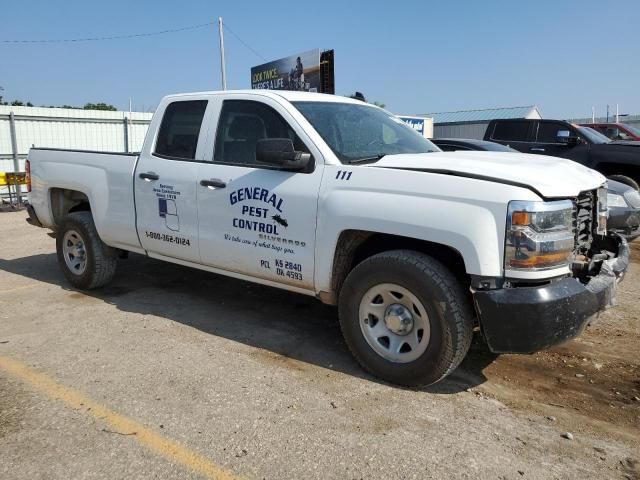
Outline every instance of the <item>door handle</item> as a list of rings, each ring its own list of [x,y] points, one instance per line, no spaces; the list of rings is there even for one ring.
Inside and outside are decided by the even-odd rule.
[[[529,151],[545,152],[545,149],[543,148],[539,148],[533,147],[529,149],[531,150]]]
[[[218,179],[204,179],[200,181],[200,185],[211,189],[220,188],[224,188],[226,187],[226,183]]]
[[[147,181],[153,181],[157,180],[161,177],[160,176],[154,172],[146,172],[144,173],[140,173],[138,177]]]

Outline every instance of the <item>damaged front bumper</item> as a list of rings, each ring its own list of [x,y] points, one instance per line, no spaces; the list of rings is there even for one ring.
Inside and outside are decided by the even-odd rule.
[[[629,263],[629,246],[624,237],[613,233],[611,238],[617,246],[617,255],[613,258],[603,261],[599,273],[584,284],[575,278],[569,277],[540,286],[480,290],[472,292],[481,327],[490,350],[496,353],[532,353],[552,346],[578,336],[585,328],[592,316],[603,310],[614,302],[617,283],[622,280]]]

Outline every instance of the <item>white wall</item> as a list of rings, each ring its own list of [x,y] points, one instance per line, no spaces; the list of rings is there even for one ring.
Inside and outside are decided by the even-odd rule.
[[[24,159],[32,146],[41,147],[110,151],[117,152],[126,152],[125,137],[125,119],[130,117],[131,121],[128,126],[129,150],[135,152],[141,149],[148,125],[152,117],[151,113],[114,111],[116,112],[76,109],[0,106],[0,171],[14,171],[10,130],[9,113],[13,112],[15,118],[16,136],[21,172],[24,168]]]

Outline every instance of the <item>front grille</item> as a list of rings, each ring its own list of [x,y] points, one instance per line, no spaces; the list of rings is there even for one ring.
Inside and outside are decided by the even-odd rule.
[[[584,255],[590,250],[593,239],[593,233],[595,230],[597,195],[596,191],[590,191],[586,192],[582,192],[574,201],[576,209],[574,215],[575,247],[575,253]]]

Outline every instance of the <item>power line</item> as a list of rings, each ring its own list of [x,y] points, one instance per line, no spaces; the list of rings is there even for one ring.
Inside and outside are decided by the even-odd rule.
[[[227,24],[223,22],[223,28],[229,32],[248,49],[256,55],[266,62],[267,62],[267,59],[259,53],[238,36],[235,32],[229,28]]]
[[[209,22],[201,24],[195,25],[180,28],[170,29],[159,31],[133,34],[83,38],[69,39],[51,39],[29,40],[0,40],[0,43],[11,44],[26,44],[59,43],[64,43],[85,42],[137,38],[142,37],[146,37],[192,30],[203,28],[214,24],[216,22]]]

